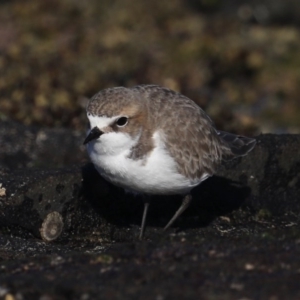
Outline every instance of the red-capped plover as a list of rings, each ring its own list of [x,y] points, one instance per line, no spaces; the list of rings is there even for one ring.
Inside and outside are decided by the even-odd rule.
[[[182,204],[165,228],[169,228],[188,206],[192,198],[190,191],[204,180],[213,175],[223,159],[229,159],[245,155],[254,148],[256,143],[255,139],[235,135],[217,130],[208,116],[195,102],[181,94],[166,88],[155,85],[142,85],[129,88],[121,87],[109,88],[101,91],[91,98],[87,107],[87,114],[90,124],[90,129],[84,142],[87,146],[88,153],[96,169],[105,179],[118,186],[143,195],[165,195],[180,194],[184,196]],[[145,200],[140,236],[142,238],[145,227],[145,223],[149,202]]]

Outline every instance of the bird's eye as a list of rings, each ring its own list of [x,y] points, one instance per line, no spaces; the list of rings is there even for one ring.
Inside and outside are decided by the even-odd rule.
[[[116,122],[117,126],[120,127],[124,127],[128,122],[128,118],[126,117],[120,117]]]

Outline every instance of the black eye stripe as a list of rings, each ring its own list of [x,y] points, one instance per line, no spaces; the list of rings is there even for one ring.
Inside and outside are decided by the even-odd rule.
[[[116,121],[116,125],[120,127],[122,127],[126,125],[128,121],[128,118],[126,117],[121,117]]]

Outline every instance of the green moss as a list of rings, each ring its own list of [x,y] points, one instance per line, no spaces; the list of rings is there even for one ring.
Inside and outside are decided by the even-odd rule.
[[[237,113],[232,117],[237,121],[232,126],[240,132],[254,132],[259,125],[267,123],[274,127],[276,123],[285,128],[300,129],[300,109],[298,98],[300,91],[300,50],[299,32],[296,27],[282,27],[248,24],[246,29],[239,19],[220,14],[216,18],[213,12],[222,8],[222,2],[218,0],[192,1],[165,1],[137,2],[132,0],[100,1],[93,0],[86,2],[70,1],[41,1],[29,0],[21,2],[11,1],[1,5],[0,17],[4,30],[0,40],[1,51],[0,58],[1,75],[0,82],[0,98],[1,114],[25,123],[52,126],[66,126],[84,128],[85,114],[80,102],[81,97],[89,97],[101,89],[112,86],[123,85],[127,86],[142,83],[155,83],[175,88],[204,106],[219,106],[222,101],[228,103],[228,109]],[[222,110],[214,117],[222,119]],[[218,125],[224,128],[226,120]],[[282,103],[274,107],[275,102]]]
[[[265,209],[260,209],[257,213],[254,218],[258,221],[261,221],[270,219],[272,216],[272,214],[269,210]]]

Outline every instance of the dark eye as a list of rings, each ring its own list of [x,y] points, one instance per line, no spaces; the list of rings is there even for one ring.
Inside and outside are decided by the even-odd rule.
[[[128,121],[128,118],[126,117],[120,117],[116,122],[116,123],[118,127],[122,127],[126,125]]]

